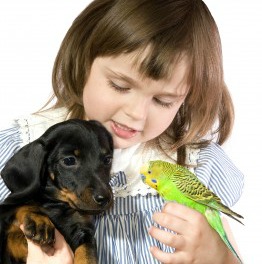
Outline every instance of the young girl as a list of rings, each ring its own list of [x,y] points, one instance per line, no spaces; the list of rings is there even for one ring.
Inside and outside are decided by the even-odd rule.
[[[99,120],[112,133],[115,149],[111,185],[114,191],[115,199],[113,208],[96,217],[96,235],[99,263],[222,263],[237,263],[237,259],[228,249],[217,234],[208,224],[204,217],[196,211],[175,203],[165,203],[155,192],[142,183],[139,174],[140,165],[147,160],[162,159],[188,166],[204,184],[218,195],[227,206],[233,206],[241,196],[243,185],[243,176],[219,146],[229,137],[233,120],[233,105],[223,78],[222,56],[219,34],[214,20],[205,4],[200,0],[95,0],[77,17],[64,38],[56,59],[53,71],[53,82],[55,105],[49,110],[15,120],[12,126],[0,132],[0,171],[6,162],[19,148],[37,138],[51,125],[69,118],[94,119]],[[52,256],[47,256],[41,249],[29,242],[28,263],[51,263],[72,262],[72,253],[59,234],[56,241],[60,245]],[[0,185],[0,197],[2,201],[9,192],[1,180]]]

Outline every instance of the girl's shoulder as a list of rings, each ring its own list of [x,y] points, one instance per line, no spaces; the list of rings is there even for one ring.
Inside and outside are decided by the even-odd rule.
[[[15,119],[8,122],[2,123],[0,131],[0,171],[8,159],[15,153],[23,146],[33,141],[43,134],[45,130],[54,124],[62,121],[66,119],[67,115],[67,111],[63,108],[57,109],[52,109],[33,114],[26,115]]]
[[[15,120],[15,122],[17,125],[20,131],[21,137],[24,145],[29,143],[40,137],[48,128],[57,123],[66,120],[68,111],[64,108],[58,108],[56,109],[50,109],[21,117]]]
[[[241,196],[244,184],[244,177],[243,173],[239,170],[225,152],[221,146],[213,142],[206,147],[201,149],[200,150],[197,162],[197,166],[194,171],[198,178],[211,190],[219,196],[224,203],[228,206],[233,206],[238,200]]]

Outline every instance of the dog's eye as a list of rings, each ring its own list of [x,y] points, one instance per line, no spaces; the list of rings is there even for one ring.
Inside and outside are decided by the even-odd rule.
[[[112,156],[108,155],[104,157],[103,160],[104,164],[107,165],[111,164],[112,162]]]
[[[72,166],[76,164],[76,158],[74,157],[67,157],[63,159],[63,163],[67,166]]]

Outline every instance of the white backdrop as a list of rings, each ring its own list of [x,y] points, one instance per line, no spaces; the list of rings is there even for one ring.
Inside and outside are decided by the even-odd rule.
[[[245,227],[230,220],[230,222],[242,255],[246,263],[259,263],[261,258],[259,253],[262,233],[262,225],[261,206],[259,202],[259,194],[262,188],[260,161],[262,144],[260,128],[261,129],[262,104],[261,99],[262,80],[261,76],[262,64],[262,18],[261,14],[262,4],[261,0],[251,0],[247,1],[241,0],[205,0],[219,26],[223,47],[225,74],[226,81],[230,89],[235,104],[236,114],[235,126],[231,137],[225,146],[226,151],[239,168],[243,171],[246,177],[246,182],[243,195],[234,209],[245,216]],[[51,93],[51,74],[54,59],[63,37],[72,21],[90,1],[76,0],[47,0],[43,1],[27,0],[0,1],[0,128],[8,120],[21,114],[28,113],[38,110],[47,100]]]

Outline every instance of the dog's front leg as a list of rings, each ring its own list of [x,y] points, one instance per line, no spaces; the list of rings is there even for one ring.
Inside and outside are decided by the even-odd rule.
[[[88,245],[82,244],[84,245],[80,245],[75,251],[74,262],[74,264],[97,264],[96,249],[94,249],[93,246],[91,248],[90,245]]]
[[[55,240],[54,235],[54,226],[47,216],[43,214],[38,206],[32,206],[26,205],[17,208],[14,217],[12,224],[8,227],[7,232],[7,240],[6,249],[8,254],[19,263],[25,263],[26,261],[28,251],[27,246],[27,242],[25,237],[32,240],[36,243],[40,245],[44,251],[48,250],[52,247]],[[19,229],[22,224],[24,229],[24,230]]]
[[[95,236],[94,238],[95,232],[94,217],[91,215],[82,214],[76,211],[69,209],[65,206],[60,206],[60,210],[51,210],[51,208],[46,211],[50,212],[49,216],[52,221],[60,232],[64,237],[67,242],[74,253],[74,264],[97,264],[97,250]]]
[[[21,229],[17,226],[13,224],[11,224],[7,230],[7,239],[6,250],[8,255],[4,256],[6,257],[11,256],[11,258],[15,260],[18,263],[26,263],[26,260],[28,252],[27,246],[27,242],[23,233]]]

